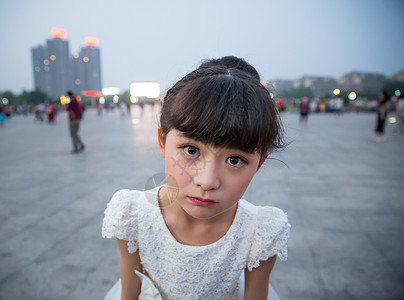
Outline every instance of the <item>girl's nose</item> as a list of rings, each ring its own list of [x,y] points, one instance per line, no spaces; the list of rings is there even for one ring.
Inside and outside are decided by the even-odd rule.
[[[219,166],[216,165],[214,161],[205,161],[195,172],[194,177],[194,181],[195,185],[199,186],[205,191],[217,189],[219,188],[221,183],[220,180],[220,173]]]

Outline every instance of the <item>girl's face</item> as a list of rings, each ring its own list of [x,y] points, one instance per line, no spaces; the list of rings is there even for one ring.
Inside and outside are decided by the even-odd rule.
[[[213,218],[227,211],[236,209],[238,202],[244,193],[253,177],[258,170],[265,158],[261,159],[260,153],[247,153],[237,149],[219,148],[214,147],[184,136],[180,131],[172,129],[163,139],[159,128],[159,147],[162,157],[165,158],[165,171],[167,175],[167,183],[168,187],[178,187],[175,200],[171,203],[178,206],[188,215],[194,218],[201,219],[208,219]]]

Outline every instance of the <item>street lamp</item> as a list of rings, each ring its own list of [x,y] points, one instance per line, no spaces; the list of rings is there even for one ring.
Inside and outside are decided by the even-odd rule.
[[[349,100],[351,100],[351,101],[355,100],[357,96],[355,92],[351,92],[348,96]]]

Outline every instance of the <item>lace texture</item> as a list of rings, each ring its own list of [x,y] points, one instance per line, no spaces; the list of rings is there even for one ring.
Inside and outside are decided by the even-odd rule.
[[[283,261],[287,256],[286,242],[289,235],[289,227],[286,214],[279,209],[271,207],[257,207],[243,200],[239,200],[239,206],[233,223],[226,234],[219,240],[211,244],[203,246],[191,246],[182,244],[176,241],[169,231],[165,223],[159,207],[155,205],[157,197],[157,189],[154,195],[154,199],[142,192],[120,190],[114,195],[106,210],[102,230],[102,235],[109,238],[114,237],[128,241],[128,251],[132,253],[138,249],[142,265],[148,275],[155,283],[164,299],[229,299],[237,289],[238,281],[241,273],[247,266],[249,270],[259,266],[260,260],[265,260],[274,255],[278,255]]]
[[[128,252],[132,253],[136,252],[138,248],[136,243],[138,231],[137,206],[137,200],[139,195],[139,191],[119,190],[114,194],[105,211],[104,212],[104,218],[102,228],[102,236],[105,238],[111,238],[115,237],[119,239],[128,241]]]

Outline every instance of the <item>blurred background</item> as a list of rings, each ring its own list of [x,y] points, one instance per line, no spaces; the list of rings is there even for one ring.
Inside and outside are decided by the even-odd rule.
[[[246,199],[258,205],[275,205],[288,212],[292,228],[288,261],[277,265],[270,281],[283,299],[403,299],[404,206],[403,202],[404,144],[403,112],[398,109],[404,88],[404,2],[400,0],[380,1],[376,0],[238,1],[217,0],[193,1],[77,1],[22,1],[0,0],[0,109],[0,299],[101,299],[119,277],[119,255],[115,242],[101,238],[103,211],[113,193],[119,188],[144,189],[148,180],[163,171],[164,163],[158,152],[155,135],[161,101],[168,88],[206,59],[232,55],[244,58],[258,70],[262,83],[270,92],[281,114],[289,144],[285,151],[274,154],[254,179],[246,193]],[[70,100],[65,93],[71,89],[85,108],[79,131],[87,150],[72,156],[66,107]],[[373,137],[382,89],[389,95],[384,143],[375,143]]]

